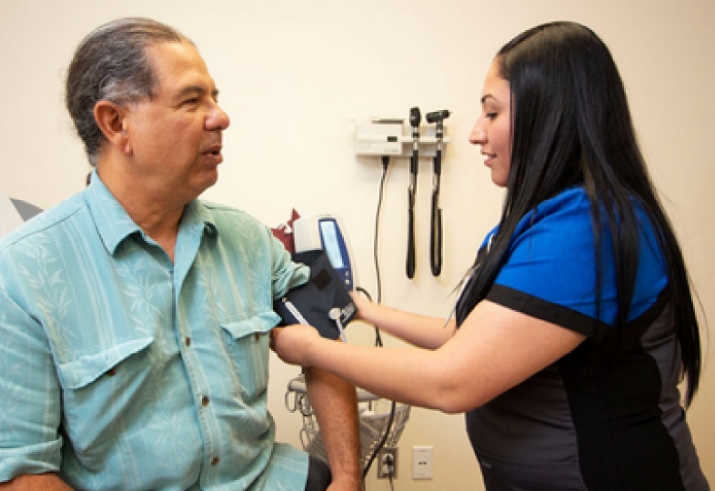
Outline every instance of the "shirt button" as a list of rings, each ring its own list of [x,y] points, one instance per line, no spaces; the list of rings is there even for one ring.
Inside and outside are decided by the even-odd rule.
[[[191,338],[189,337],[185,337],[184,341],[186,346],[187,346],[187,347],[191,345]]]
[[[201,403],[204,407],[208,405],[210,401],[208,396],[203,396],[201,400]]]
[[[220,458],[218,457],[213,457],[211,461],[211,465],[214,466],[218,465],[220,461]]]

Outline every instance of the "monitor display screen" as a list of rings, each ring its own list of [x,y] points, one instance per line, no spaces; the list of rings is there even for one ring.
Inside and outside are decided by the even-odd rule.
[[[344,268],[345,264],[340,249],[340,245],[338,236],[337,223],[333,220],[320,220],[320,227],[323,245],[325,251],[331,264],[335,269]]]

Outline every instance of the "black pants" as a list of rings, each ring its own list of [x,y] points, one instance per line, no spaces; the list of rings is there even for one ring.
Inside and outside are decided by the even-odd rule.
[[[322,460],[312,456],[310,456],[309,468],[305,491],[325,491],[332,481],[331,472],[327,464]]]

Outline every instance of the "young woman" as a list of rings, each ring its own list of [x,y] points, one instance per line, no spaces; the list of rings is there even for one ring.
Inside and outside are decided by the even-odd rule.
[[[489,233],[465,279],[453,322],[420,316],[377,305],[356,297],[361,318],[420,348],[389,349],[339,344],[321,338],[310,327],[292,326],[274,331],[273,347],[286,362],[326,369],[383,397],[449,412],[466,412],[467,429],[488,490],[708,490],[685,419],[677,384],[684,378],[688,382],[683,404],[689,405],[698,386],[701,364],[699,329],[683,257],[672,228],[654,191],[635,137],[622,80],[606,45],[589,29],[576,23],[558,22],[537,26],[517,36],[499,51],[487,75],[481,99],[483,109],[469,140],[480,146],[494,183],[507,189],[500,223]]]

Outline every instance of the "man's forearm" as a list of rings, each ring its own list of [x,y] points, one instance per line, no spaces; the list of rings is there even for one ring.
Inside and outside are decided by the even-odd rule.
[[[305,372],[308,397],[317,418],[334,482],[355,482],[355,490],[360,489],[362,478],[359,431],[359,423],[357,413],[357,401],[355,388],[337,376],[315,368],[307,368]]]
[[[72,488],[54,474],[46,473],[48,474],[30,475],[25,475],[19,476],[8,482],[0,483],[0,491],[35,491],[39,490],[46,491],[72,491]]]

